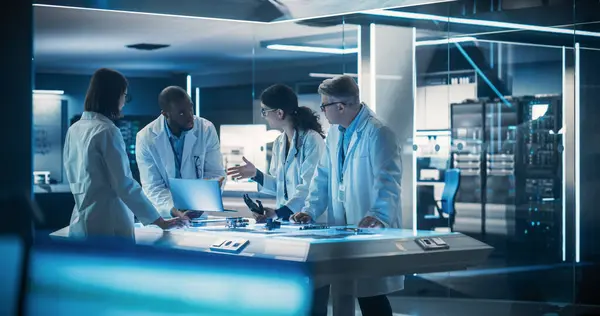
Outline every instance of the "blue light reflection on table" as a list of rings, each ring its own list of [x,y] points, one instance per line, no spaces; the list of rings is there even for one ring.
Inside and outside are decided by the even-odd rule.
[[[356,226],[334,226],[328,229],[312,230],[299,230],[297,225],[282,225],[279,231],[281,233],[265,234],[260,237],[293,240],[299,240],[297,235],[310,235],[317,234],[321,236],[329,236],[344,235],[343,237],[337,238],[318,238],[302,237],[301,240],[313,243],[333,243],[354,242],[367,240],[371,241],[376,240],[385,240],[394,239],[448,236],[458,234],[453,232],[440,232],[425,230],[420,230],[415,233],[412,229],[360,229],[366,234],[357,234],[346,232],[338,231],[337,228],[351,227],[356,228]],[[221,230],[226,231],[232,235],[242,236],[250,234],[241,229],[237,230],[233,229],[221,228]],[[188,231],[216,231],[212,228],[192,228]],[[262,229],[265,224],[256,224],[254,225],[249,225],[248,228]],[[252,236],[260,236],[253,233]]]
[[[28,296],[28,315],[136,315],[303,315],[307,314],[310,303],[312,287],[307,272],[299,265],[262,259],[191,253],[138,246],[133,253],[104,251],[87,251],[69,246],[63,246],[34,250],[30,272],[30,292]]]

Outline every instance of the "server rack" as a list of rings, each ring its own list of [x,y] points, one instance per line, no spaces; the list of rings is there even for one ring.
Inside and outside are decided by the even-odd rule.
[[[559,131],[562,126],[562,104],[561,95],[510,97],[493,100],[488,99],[468,100],[462,103],[451,105],[451,126],[453,142],[451,160],[452,167],[461,169],[461,187],[457,196],[457,203],[480,203],[481,234],[485,236],[493,216],[492,206],[503,206],[507,214],[502,218],[506,223],[506,232],[510,240],[532,245],[542,253],[559,253],[561,222],[562,191],[560,143]]]
[[[558,96],[543,96],[539,97],[522,97],[520,111],[523,119],[519,127],[518,139],[520,154],[518,158],[519,165],[517,186],[516,207],[516,240],[526,240],[538,246],[541,254],[546,253],[560,254],[560,233],[562,229],[561,213],[562,209],[562,179],[561,175],[562,159],[559,148],[560,142],[560,136],[559,132],[562,127],[562,98]]]
[[[483,141],[483,135],[485,128],[485,123],[484,102],[477,100],[468,100],[462,103],[451,105],[451,133],[452,137],[451,152],[451,164],[452,168],[460,169],[461,173],[460,186],[456,198],[456,202],[476,204],[480,206],[480,209],[474,210],[476,214],[469,214],[471,218],[479,218],[479,234],[485,235],[485,220],[486,214],[485,209],[486,201],[484,175],[484,170],[486,169],[485,152],[485,147]],[[466,210],[463,210],[463,215]]]

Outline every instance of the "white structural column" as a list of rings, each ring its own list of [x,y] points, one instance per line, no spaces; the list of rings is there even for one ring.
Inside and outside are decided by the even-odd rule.
[[[415,28],[372,24],[360,26],[359,33],[358,74],[362,100],[368,104],[376,113],[378,117],[394,130],[403,148],[402,165],[403,170],[402,185],[402,226],[406,229],[416,229],[415,220],[416,204],[416,165],[412,147],[414,134],[414,123],[416,84],[415,42]]]

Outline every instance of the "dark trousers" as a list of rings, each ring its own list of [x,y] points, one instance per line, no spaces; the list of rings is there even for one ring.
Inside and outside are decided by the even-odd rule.
[[[380,296],[366,297],[361,297],[357,298],[363,316],[393,316],[390,303],[386,295],[378,295]],[[316,289],[313,293],[313,304],[311,310],[311,316],[327,316],[327,311],[330,289],[330,285]]]

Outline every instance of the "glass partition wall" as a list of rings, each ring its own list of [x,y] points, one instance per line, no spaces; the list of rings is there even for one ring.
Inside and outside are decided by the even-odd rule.
[[[575,136],[570,139],[575,149],[575,171],[574,185],[575,189],[573,193],[575,197],[574,232],[576,271],[576,286],[575,301],[581,304],[591,304],[598,305],[598,284],[600,284],[600,259],[599,226],[600,218],[595,202],[600,193],[599,180],[597,168],[598,160],[600,130],[595,122],[600,116],[598,105],[597,96],[600,91],[600,78],[598,74],[600,53],[600,21],[597,3],[593,1],[576,1],[574,13],[575,32],[574,41],[574,56],[569,65],[569,77],[576,92],[571,100],[574,108],[574,114],[572,119],[577,127]]]
[[[568,120],[569,101],[575,94],[575,88],[567,83],[568,62],[573,56],[573,29],[556,26],[572,24],[572,15],[566,13],[560,18],[551,18],[558,12],[572,12],[572,3],[547,6],[514,8],[496,3],[489,7],[467,7],[469,18],[457,11],[450,12],[450,68],[455,67],[462,62],[464,68],[472,70],[476,81],[476,96],[473,100],[451,101],[452,167],[461,170],[461,185],[456,197],[456,228],[477,236],[496,248],[488,263],[489,267],[505,267],[485,282],[502,280],[496,295],[506,299],[529,303],[530,308],[522,307],[524,311],[542,310],[549,311],[571,303],[575,291],[573,270],[575,245],[568,240],[569,216],[575,210],[567,204],[573,201],[568,195],[569,178],[575,170],[569,168],[570,158],[565,156],[564,141],[575,128]],[[477,116],[469,119],[462,113],[470,107],[477,110]],[[521,309],[516,303],[511,310],[517,312]],[[537,18],[523,18],[533,15]]]

